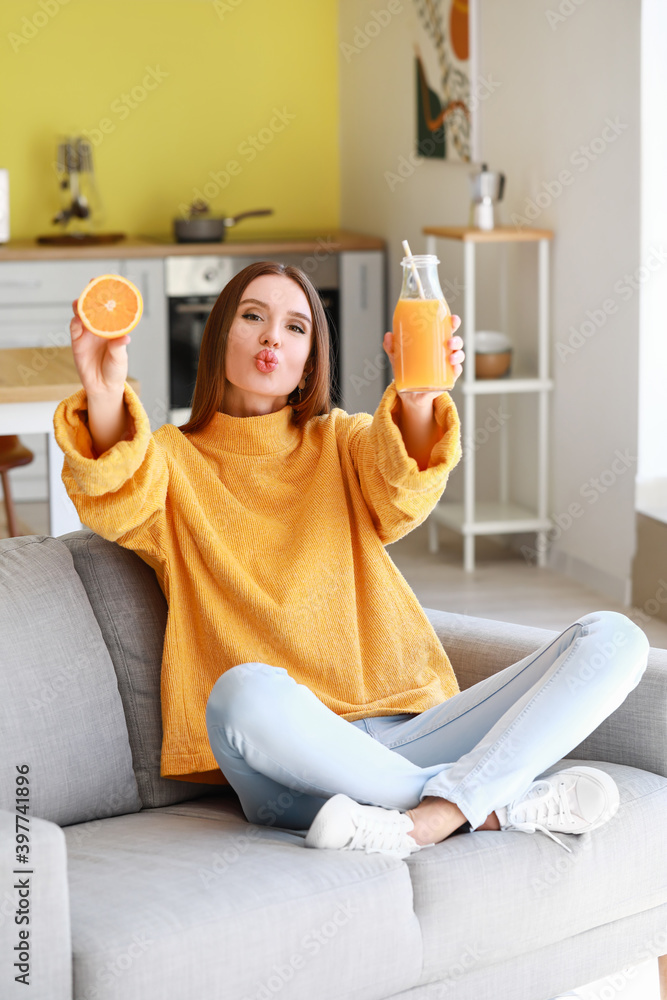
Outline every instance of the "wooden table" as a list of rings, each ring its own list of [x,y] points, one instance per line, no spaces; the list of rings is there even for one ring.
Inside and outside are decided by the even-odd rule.
[[[56,536],[82,528],[76,509],[68,496],[61,478],[64,454],[54,438],[53,417],[59,402],[83,387],[74,362],[71,346],[61,347],[45,347],[0,349],[0,435],[42,433],[48,436],[47,460],[48,464],[49,511],[50,535]],[[141,384],[135,379],[128,377],[127,381],[138,395]]]

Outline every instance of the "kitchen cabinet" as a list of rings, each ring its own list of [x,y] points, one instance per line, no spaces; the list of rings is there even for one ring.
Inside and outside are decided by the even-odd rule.
[[[385,254],[371,251],[341,252],[339,260],[341,369],[342,408],[348,412],[375,412],[387,383],[388,360],[382,344],[387,325],[385,283]]]
[[[94,259],[63,261],[1,261],[0,266],[0,348],[48,348],[68,346],[71,342],[68,325],[72,317],[72,303],[92,277],[107,271],[119,273],[120,259]],[[47,500],[48,452],[46,435],[39,433],[23,433],[17,428],[22,441],[35,455],[33,462],[11,472],[12,493],[16,501]],[[32,375],[49,363],[45,353],[35,350],[34,359],[21,376],[27,385]]]
[[[213,244],[175,244],[166,239],[129,239],[118,244],[90,247],[43,247],[30,240],[11,242],[0,247],[0,347],[62,347],[70,344],[71,304],[92,277],[105,273],[120,273],[139,286],[144,300],[144,314],[128,345],[129,373],[141,383],[141,399],[154,431],[165,422],[182,423],[188,415],[170,410],[169,347],[169,303],[166,284],[168,257],[209,255],[223,262],[230,277],[252,261],[271,259],[300,266],[319,289],[334,288],[338,291],[338,342],[341,399],[338,405],[349,412],[374,412],[387,382],[386,358],[381,345],[386,326],[385,257],[384,240],[334,229],[321,234],[272,236]],[[24,434],[17,428],[22,440],[35,454],[35,462],[12,472],[13,492],[17,502],[48,499],[47,448],[45,435]],[[44,364],[44,356],[36,353],[35,364]]]
[[[92,277],[105,273],[121,273],[137,284],[145,301],[141,324],[131,335],[132,340],[128,346],[129,374],[137,378],[142,387],[142,401],[154,430],[168,420],[168,387],[167,366],[168,350],[163,261],[144,258],[113,259],[106,258],[81,261],[8,261],[0,263],[0,348],[39,348],[68,346],[71,342],[69,327],[72,316],[72,303]],[[12,471],[13,493],[17,501],[45,500],[48,465],[47,441],[43,434],[23,433],[17,428],[23,442],[35,455],[33,463]],[[24,377],[29,382],[31,369],[48,364],[48,356],[36,350],[33,365],[28,367]]]
[[[135,283],[142,294],[144,308],[139,325],[130,334],[131,341],[128,347],[128,366],[130,375],[138,379],[141,385],[141,400],[153,431],[166,422],[170,422],[169,411],[169,380],[168,365],[169,351],[168,324],[164,261],[160,259],[131,258],[121,260],[117,272]]]

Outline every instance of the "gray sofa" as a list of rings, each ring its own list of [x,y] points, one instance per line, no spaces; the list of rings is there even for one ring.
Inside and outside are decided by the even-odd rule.
[[[85,529],[57,538],[33,535],[0,541],[0,997],[49,1000],[362,1000],[398,997],[414,1000],[541,1000],[667,952],[667,651],[653,649],[645,676],[620,709],[570,755],[573,759],[598,762],[620,785],[622,806],[612,821],[589,836],[571,837],[572,855],[543,835],[485,832],[456,835],[405,860],[379,854],[305,850],[302,834],[277,826],[259,826],[248,824],[232,789],[160,778],[160,666],[167,607],[152,570],[135,555]],[[552,632],[427,610],[463,688],[526,655],[551,637]]]

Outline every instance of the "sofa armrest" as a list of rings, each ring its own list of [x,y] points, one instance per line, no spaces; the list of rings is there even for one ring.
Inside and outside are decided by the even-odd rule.
[[[19,813],[0,810],[0,985],[0,996],[5,1000],[28,997],[32,1000],[72,1000],[72,962],[66,844],[63,830],[55,823],[31,816],[27,820]],[[29,862],[25,864],[17,862],[17,819],[21,835],[23,827],[28,826]],[[23,963],[24,952],[19,953],[20,946],[28,955],[27,963]],[[14,978],[27,973],[23,982]]]
[[[574,758],[619,763],[667,776],[667,650],[651,648],[647,669],[640,683],[628,696],[621,706],[567,756]],[[462,690],[521,659],[555,637],[559,632],[424,608],[425,612],[449,657]]]

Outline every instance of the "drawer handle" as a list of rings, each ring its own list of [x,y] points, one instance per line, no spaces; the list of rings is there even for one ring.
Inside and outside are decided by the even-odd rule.
[[[215,303],[214,301],[209,304],[203,303],[199,304],[195,303],[176,303],[174,307],[176,313],[185,314],[210,313]]]

